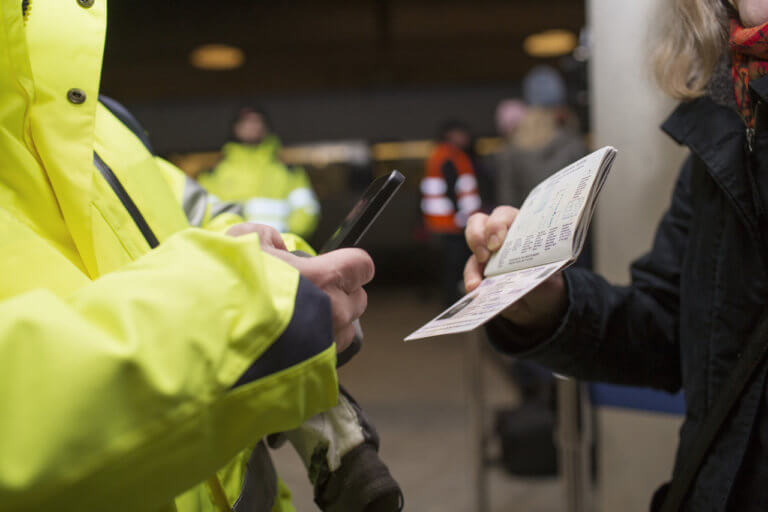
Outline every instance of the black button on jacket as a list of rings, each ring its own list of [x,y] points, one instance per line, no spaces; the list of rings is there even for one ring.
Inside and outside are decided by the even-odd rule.
[[[768,275],[763,256],[767,259],[768,226],[760,213],[762,197],[768,199],[768,129],[761,129],[759,115],[768,122],[768,113],[758,112],[758,127],[753,146],[753,182],[747,174],[747,142],[745,126],[736,112],[705,97],[680,105],[663,126],[663,131],[692,150],[679,175],[669,207],[658,228],[652,249],[631,266],[632,285],[619,287],[584,269],[572,268],[565,272],[570,303],[565,317],[555,333],[524,354],[519,352],[520,333],[500,318],[489,324],[491,342],[502,351],[532,359],[563,373],[585,379],[674,391],[684,388],[687,404],[686,418],[681,430],[677,461],[689,449],[694,434],[735,365],[745,339],[768,304]],[[767,367],[763,366],[743,395],[700,472],[685,507],[689,512],[768,511],[768,410],[765,392]],[[758,100],[768,88],[768,81],[764,78],[752,82],[753,92]],[[659,474],[660,484],[669,475]]]

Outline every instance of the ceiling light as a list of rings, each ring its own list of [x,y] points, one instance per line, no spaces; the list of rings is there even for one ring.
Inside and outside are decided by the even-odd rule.
[[[190,61],[193,66],[200,69],[209,70],[229,70],[238,68],[242,66],[245,60],[244,52],[239,48],[230,45],[220,44],[207,44],[198,47],[193,50],[190,55]]]
[[[572,32],[567,30],[553,29],[534,34],[527,37],[524,41],[523,45],[526,52],[533,57],[544,58],[548,58],[561,56],[569,54],[577,47],[578,43],[577,36]]]

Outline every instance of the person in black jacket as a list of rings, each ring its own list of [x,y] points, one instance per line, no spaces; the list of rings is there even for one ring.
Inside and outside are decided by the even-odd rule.
[[[688,408],[681,431],[675,472],[691,447],[696,432],[740,357],[744,342],[760,318],[768,313],[768,195],[768,86],[768,1],[673,0],[674,8],[657,57],[661,86],[683,101],[661,128],[675,140],[691,149],[679,175],[669,208],[659,225],[651,251],[632,264],[630,286],[614,286],[590,271],[574,267],[554,276],[489,324],[488,331],[492,344],[501,352],[537,361],[562,373],[585,379],[656,388],[672,392],[684,389]],[[718,436],[696,478],[683,508],[687,511],[768,511],[768,366],[763,364],[746,388]],[[480,284],[482,268],[492,251],[497,250],[518,210],[501,206],[489,216],[477,214],[469,219],[466,236],[473,253],[465,268],[465,282],[469,290]]]

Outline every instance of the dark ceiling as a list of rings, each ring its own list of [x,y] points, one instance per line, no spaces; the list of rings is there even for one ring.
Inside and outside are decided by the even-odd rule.
[[[402,1],[389,0],[323,1],[257,1],[132,0],[111,2],[102,91],[126,101],[235,96],[282,92],[324,91],[399,86],[482,84],[516,81],[536,62],[524,53],[521,45],[525,37],[542,29],[563,28],[578,32],[585,22],[584,0],[507,0],[444,1],[432,0]],[[196,70],[188,62],[189,51],[203,43],[229,43],[245,50],[246,64],[238,70],[213,72]]]

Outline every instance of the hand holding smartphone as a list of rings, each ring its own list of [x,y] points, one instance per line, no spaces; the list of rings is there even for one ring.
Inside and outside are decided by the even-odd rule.
[[[382,176],[371,183],[346,217],[323,246],[320,253],[326,253],[337,249],[356,246],[399,189],[405,179],[401,173],[395,170],[387,176]],[[337,355],[337,367],[344,365],[361,350],[362,331],[356,322],[356,335],[349,347]]]

